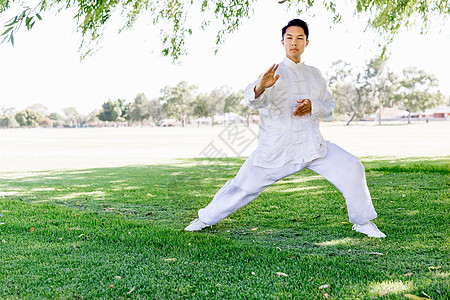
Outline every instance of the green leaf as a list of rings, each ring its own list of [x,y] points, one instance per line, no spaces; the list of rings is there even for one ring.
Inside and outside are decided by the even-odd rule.
[[[13,32],[11,32],[10,39],[12,46],[14,46],[14,37]]]
[[[7,34],[7,33],[13,29],[12,25],[11,27],[9,27],[3,34],[2,32],[2,36]]]
[[[28,17],[27,15],[26,19],[25,24],[28,30],[30,29],[30,25],[29,27],[30,22],[32,19],[32,17]]]
[[[7,27],[12,25],[18,22],[18,19],[16,15],[14,18],[10,20],[11,22],[12,23],[5,24],[4,27]]]
[[[4,42],[8,37],[9,36],[5,36],[4,38],[0,43],[0,44]]]
[[[42,20],[42,16],[41,18],[40,14],[36,13],[36,17],[40,20]]]

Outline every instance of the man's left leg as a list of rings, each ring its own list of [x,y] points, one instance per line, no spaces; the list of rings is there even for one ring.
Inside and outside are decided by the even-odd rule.
[[[375,224],[370,221],[377,217],[366,182],[365,170],[359,159],[333,143],[329,143],[328,148],[328,153],[325,157],[314,160],[307,168],[323,176],[335,186],[343,195],[346,201],[348,211],[349,221],[354,224],[353,229],[372,237],[386,237],[383,233],[379,231]]]

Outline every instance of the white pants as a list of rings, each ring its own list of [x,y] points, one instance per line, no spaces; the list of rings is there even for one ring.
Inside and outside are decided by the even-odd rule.
[[[342,193],[345,198],[350,222],[356,224],[363,224],[377,217],[366,182],[365,170],[359,159],[332,143],[328,143],[328,152],[325,157],[301,164],[287,164],[280,168],[262,168],[253,165],[253,154],[248,158],[234,178],[230,180],[218,191],[211,202],[204,208],[199,210],[198,214],[200,219],[206,224],[213,225],[217,223],[242,207],[249,203],[262,193],[264,189],[281,179],[298,172],[305,168],[313,171],[323,176],[335,186]]]

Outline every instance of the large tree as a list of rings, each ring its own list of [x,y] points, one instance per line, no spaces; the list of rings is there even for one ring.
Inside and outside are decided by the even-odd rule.
[[[1,116],[0,117],[0,128],[15,128],[20,126],[16,119],[15,120],[15,115],[11,114],[6,114]]]
[[[52,121],[54,127],[62,127],[64,124],[64,118],[62,116],[55,112],[48,114],[48,118]]]
[[[44,118],[44,116],[40,113],[29,108],[26,109],[21,111],[17,113],[16,113],[15,117],[16,121],[21,125],[19,126],[35,127],[39,126],[39,125]]]
[[[120,101],[115,101],[107,100],[109,101],[102,104],[102,108],[97,116],[101,121],[106,121],[113,122],[118,121],[122,114],[122,110]]]
[[[154,122],[156,122],[165,118],[165,115],[162,109],[162,104],[160,103],[160,99],[156,98],[155,98],[151,100],[150,99],[149,105],[150,119]]]
[[[134,102],[130,103],[129,114],[131,120],[136,122],[140,122],[141,124],[150,117],[150,102],[147,98],[144,93],[140,93],[135,97]]]
[[[124,122],[130,120],[129,109],[130,111],[130,103],[126,103],[126,100],[124,99],[119,99],[115,101],[119,107],[121,111],[121,113],[119,117],[118,116],[118,121]]]
[[[232,112],[238,112],[240,108],[240,103],[243,98],[243,91],[235,92],[228,86],[223,86],[220,88],[216,88],[208,94],[199,94],[193,102],[193,115],[197,117],[210,117],[212,120],[212,125],[214,125],[214,116],[217,114],[226,114]]]
[[[139,93],[135,98],[133,102],[129,105],[129,115],[131,120],[137,122],[141,123],[143,126],[145,121],[150,119],[151,121],[156,122],[164,118],[163,117],[162,106],[159,99],[155,99],[151,100],[147,99],[144,93]]]
[[[422,0],[364,0],[344,1],[326,0],[322,1],[306,0],[247,0],[243,1],[229,0],[168,0],[164,1],[132,0],[93,1],[77,0],[37,0],[31,5],[27,1],[13,0],[1,0],[0,5],[0,16],[9,16],[11,20],[5,21],[4,40],[14,43],[14,35],[22,26],[31,31],[36,21],[42,20],[43,13],[49,11],[56,13],[62,10],[73,10],[78,29],[82,37],[81,50],[83,56],[96,49],[98,41],[111,18],[115,16],[121,18],[122,22],[121,30],[131,28],[140,17],[150,20],[161,34],[163,48],[162,53],[177,60],[187,52],[186,41],[193,33],[211,26],[217,30],[216,37],[216,44],[220,45],[225,39],[226,35],[236,31],[244,20],[251,16],[256,3],[262,1],[277,1],[288,10],[297,9],[300,15],[306,12],[311,13],[314,5],[323,6],[333,14],[333,22],[345,21],[343,12],[350,8],[356,16],[363,16],[362,21],[367,23],[367,27],[375,29],[383,36],[386,43],[380,46],[385,47],[401,29],[413,25],[418,27],[422,33],[427,33],[431,20],[445,24],[450,14],[449,0],[426,1]]]
[[[251,109],[244,100],[239,104],[238,109],[238,114],[246,118],[246,125],[249,126],[250,124],[250,117],[253,115],[259,115],[259,110],[257,109]]]
[[[342,61],[338,61],[334,63],[330,72],[330,86],[336,99],[338,112],[344,114],[350,114],[351,116],[347,124],[348,126],[355,118],[361,118],[373,112],[378,108],[377,95],[377,78],[380,72],[379,60],[374,59],[367,63],[364,70],[358,71],[352,68],[350,64]]]
[[[80,122],[79,121],[80,116],[75,107],[67,107],[63,109],[65,117],[64,120],[65,124],[64,126],[74,127],[79,125]]]
[[[186,82],[182,81],[174,87],[167,86],[161,91],[163,95],[159,98],[162,104],[163,102],[162,109],[169,117],[173,117],[179,119],[181,122],[183,127],[185,126],[188,116],[192,114],[192,104],[194,97],[193,93],[198,89],[195,85],[190,85]]]
[[[192,103],[193,110],[192,112],[194,117],[200,118],[209,117],[213,118],[214,114],[215,113],[211,110],[211,106],[209,105],[210,101],[209,102],[210,99],[208,94],[200,93],[202,94],[197,95],[195,99]],[[212,120],[211,125],[215,124]],[[200,126],[200,122],[198,122],[198,126]]]
[[[241,90],[237,92],[229,92],[224,100],[224,110],[223,108],[224,113],[234,112],[238,112],[240,108],[241,103],[244,98],[244,94],[243,90]]]
[[[435,76],[424,71],[411,67],[403,70],[403,75],[400,77],[390,72],[385,65],[386,61],[376,58],[369,61],[363,71],[357,71],[350,64],[340,60],[334,63],[328,74],[329,76],[330,86],[337,101],[337,111],[344,114],[350,114],[351,117],[347,125],[355,118],[361,118],[376,111],[382,107],[397,107],[412,112],[422,111],[428,108],[432,108],[445,103],[445,97],[439,90],[439,85]],[[410,115],[408,119],[410,123]],[[379,121],[381,124],[381,117]]]
[[[445,96],[440,92],[437,78],[433,75],[412,67],[403,70],[403,76],[399,82],[400,86],[399,90],[395,98],[395,104],[409,112],[408,117],[408,123],[411,123],[411,112],[423,111],[428,108],[432,108],[445,103]]]

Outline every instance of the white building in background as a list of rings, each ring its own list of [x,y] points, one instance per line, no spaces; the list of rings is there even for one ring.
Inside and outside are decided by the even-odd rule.
[[[421,117],[424,118],[436,120],[450,120],[450,106],[443,106],[441,107],[434,108],[432,109],[428,109],[424,111],[426,112],[421,113]]]
[[[215,115],[214,117],[214,121],[215,123],[224,124],[224,123],[229,124],[244,123],[244,118],[239,115],[235,113],[230,112],[223,115]]]
[[[444,106],[438,107],[432,109],[428,109],[423,112],[411,112],[411,118],[417,120],[450,120],[450,106]],[[406,119],[408,118],[409,113],[408,111],[394,108],[385,108],[383,107],[381,111],[381,121],[390,121]],[[369,116],[364,120],[373,121],[378,120],[379,116],[378,113]]]

